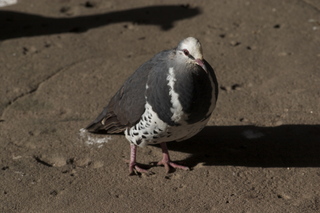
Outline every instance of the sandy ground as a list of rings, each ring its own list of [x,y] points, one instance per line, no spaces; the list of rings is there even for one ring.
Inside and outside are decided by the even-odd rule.
[[[54,0],[24,0],[14,5],[0,8],[0,93],[0,212],[215,212],[320,212],[320,15],[320,4],[319,0],[223,1],[154,1]],[[220,94],[217,107],[207,127],[195,137],[184,142],[168,144],[173,159],[192,167],[192,171],[174,171],[167,175],[162,167],[152,167],[153,176],[128,176],[128,167],[124,161],[129,158],[129,144],[122,135],[103,136],[85,135],[81,137],[78,131],[93,120],[124,81],[137,67],[161,50],[175,47],[179,41],[188,36],[197,37],[202,43],[205,57],[215,69],[220,85]],[[138,150],[138,161],[147,164],[161,159],[161,149],[157,146],[150,146]]]

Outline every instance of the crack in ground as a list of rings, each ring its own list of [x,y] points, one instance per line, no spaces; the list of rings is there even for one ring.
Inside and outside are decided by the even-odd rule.
[[[317,7],[317,6],[310,2],[306,0],[302,0],[302,2],[304,2],[306,4],[319,12],[320,12],[320,8]]]
[[[2,111],[0,115],[0,119],[2,116],[9,107],[14,103],[20,99],[24,97],[32,94],[36,92],[42,84],[48,81],[52,78],[57,75],[61,72],[67,69],[68,69],[73,66],[87,60],[81,60],[83,61],[78,61],[70,64],[64,67],[60,68],[55,72],[44,79],[40,82],[33,88],[28,91],[17,96],[11,100],[6,103],[8,104],[5,104],[5,108]]]

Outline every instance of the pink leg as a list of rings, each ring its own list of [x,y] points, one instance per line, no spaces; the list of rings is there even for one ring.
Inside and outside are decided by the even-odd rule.
[[[130,154],[129,169],[130,175],[138,172],[141,173],[151,174],[150,172],[146,170],[139,167],[136,162],[136,155],[137,147],[135,145],[131,144],[130,145],[131,150]]]
[[[166,171],[168,174],[170,170],[170,166],[177,169],[190,170],[188,167],[179,165],[172,162],[171,162],[169,154],[166,143],[164,142],[160,144],[161,148],[162,148],[163,156],[162,160],[158,162],[157,166],[158,165],[164,165]]]

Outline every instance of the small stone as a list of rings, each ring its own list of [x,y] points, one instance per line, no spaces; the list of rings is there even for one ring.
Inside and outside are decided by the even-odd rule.
[[[131,30],[134,29],[134,25],[132,24],[126,24],[125,26],[124,24],[124,28]]]
[[[195,169],[205,167],[205,162],[201,162],[197,164],[194,168]]]
[[[239,84],[236,84],[232,85],[231,89],[232,87],[232,90],[240,90],[241,89],[241,85]]]
[[[23,54],[25,55],[33,53],[36,53],[37,52],[37,48],[33,46],[29,46],[31,47],[23,47]]]
[[[96,3],[91,1],[86,1],[88,2],[85,2],[84,6],[87,8],[92,8],[96,6]]]
[[[280,120],[276,122],[275,121],[274,126],[280,126],[284,123]]]
[[[239,118],[240,122],[248,122],[248,119],[244,118],[240,118],[240,120]]]
[[[54,190],[50,192],[50,195],[55,196],[57,196],[58,192],[55,190]]]
[[[61,167],[66,165],[66,159],[60,156],[55,156],[57,157],[54,157],[50,160],[54,163],[51,164],[55,167]]]
[[[241,44],[241,42],[236,41],[232,41],[229,43],[233,46],[237,46]]]
[[[81,167],[86,167],[90,165],[92,163],[90,158],[89,157],[85,157],[85,158],[76,159],[74,163],[75,163],[76,166]]]
[[[226,92],[230,92],[232,90],[230,86],[220,86],[220,89],[226,91]]]
[[[68,13],[66,12],[70,11],[71,8],[67,6],[65,6],[61,8],[60,11],[62,13]]]
[[[64,157],[60,156],[53,156],[39,155],[41,156],[37,156],[33,157],[35,158],[37,162],[49,167],[61,167],[66,165],[66,159]]]
[[[287,53],[285,52],[282,52],[278,53],[278,56],[287,56]]]
[[[13,160],[17,160],[22,158],[22,156],[18,155],[19,156],[14,156],[13,154],[12,158]]]
[[[273,28],[278,29],[281,27],[280,24],[277,24],[273,26]]]
[[[100,168],[104,166],[104,163],[101,161],[96,161],[92,163],[92,167],[96,169],[96,168]]]

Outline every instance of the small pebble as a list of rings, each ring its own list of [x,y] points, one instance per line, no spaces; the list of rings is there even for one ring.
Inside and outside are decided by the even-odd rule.
[[[276,122],[275,121],[274,126],[280,126],[284,123],[280,120]]]
[[[100,168],[104,166],[104,163],[101,161],[96,161],[92,163],[92,167],[95,168]]]

